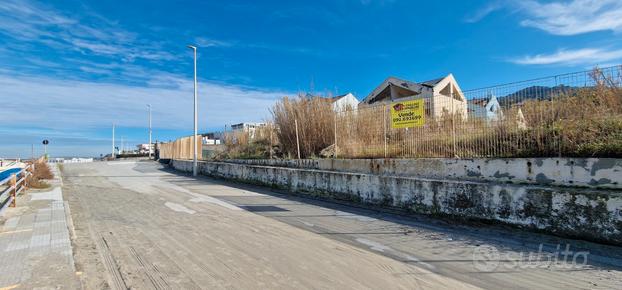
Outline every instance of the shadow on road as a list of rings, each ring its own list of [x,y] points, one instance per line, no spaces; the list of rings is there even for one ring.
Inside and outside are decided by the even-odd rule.
[[[283,211],[273,199],[265,199],[269,203],[261,204],[256,204],[257,196],[251,196],[245,197],[256,202],[244,203],[245,196],[235,196],[237,205],[243,209],[268,217],[276,219],[283,219],[313,217],[343,217],[347,215],[380,220],[402,226],[399,231],[349,232],[337,232],[329,231],[325,232],[310,230],[317,234],[330,236],[351,235],[409,235],[420,230],[433,231],[441,235],[443,239],[461,241],[475,247],[482,245],[491,245],[500,249],[518,252],[537,252],[542,244],[542,252],[555,252],[560,250],[555,247],[562,244],[562,251],[567,244],[574,252],[583,251],[589,252],[590,258],[587,264],[598,268],[622,270],[622,248],[618,246],[600,244],[579,240],[570,239],[539,233],[501,224],[493,224],[447,216],[434,217],[387,208],[380,209],[360,204],[355,204],[343,201],[328,200],[309,196],[299,192],[295,193],[262,186],[243,184],[205,176],[193,177],[189,174],[161,166],[157,170],[171,175],[160,176],[163,180],[182,187],[203,185],[207,183],[225,186],[261,194],[287,201],[283,206],[304,205],[309,205],[332,210],[340,213],[321,215],[289,214],[281,214]],[[472,263],[472,259],[466,260],[420,260],[429,263],[462,262]],[[514,262],[518,260],[506,259],[498,259],[497,262]],[[229,196],[215,196],[226,201]],[[580,269],[567,269],[567,271],[583,271]],[[309,227],[304,229],[310,231]]]

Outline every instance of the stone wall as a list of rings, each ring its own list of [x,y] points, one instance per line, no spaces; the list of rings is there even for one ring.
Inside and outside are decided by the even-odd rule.
[[[227,160],[232,163],[324,170],[398,176],[477,181],[487,181],[503,183],[552,185],[579,187],[622,189],[622,159],[604,158],[507,158],[493,159],[485,158],[471,159],[421,158],[419,159],[312,159],[292,160],[274,159],[252,160]]]
[[[300,161],[294,166],[270,166],[271,161],[251,161],[256,164],[263,162],[269,165],[251,165],[249,161],[239,162],[199,162],[199,172],[209,176],[274,187],[309,196],[358,203],[380,208],[395,209],[413,213],[448,216],[464,219],[473,219],[504,223],[547,232],[563,236],[622,245],[622,192],[618,190],[554,186],[548,181],[536,185],[537,180],[529,181],[533,184],[515,184],[489,181],[487,176],[475,182],[468,172],[464,174],[466,180],[450,179],[428,178],[434,174],[424,169],[418,170],[411,168],[412,176],[396,175],[390,169],[374,166],[392,162],[386,160],[368,161],[369,170],[359,167],[361,161],[334,160],[342,172],[334,169],[338,168],[334,162],[331,170],[314,169],[325,165],[318,165],[317,161]],[[170,165],[178,170],[191,172],[192,162],[173,160]],[[539,167],[552,161],[542,161],[543,165],[531,164]],[[567,184],[576,184],[571,180],[565,179]],[[398,163],[407,161],[393,160]],[[435,162],[428,158],[426,162]]]

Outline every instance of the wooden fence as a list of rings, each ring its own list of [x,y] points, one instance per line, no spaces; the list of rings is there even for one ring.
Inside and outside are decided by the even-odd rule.
[[[7,206],[11,207],[15,207],[16,196],[20,194],[27,186],[26,181],[28,176],[32,175],[34,171],[34,163],[33,163],[15,173],[13,173],[8,177],[3,180],[0,180],[0,188],[4,188],[0,194],[0,211]]]
[[[159,143],[159,158],[164,159],[193,159],[193,140],[192,136],[180,138],[172,142],[164,143]],[[201,136],[197,134],[197,158],[202,160],[202,147]]]

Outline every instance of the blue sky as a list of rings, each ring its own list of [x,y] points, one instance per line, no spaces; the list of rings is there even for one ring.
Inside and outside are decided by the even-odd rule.
[[[502,83],[620,63],[622,59],[622,2],[618,0],[524,1],[488,1],[322,0],[310,1],[72,1],[1,0],[0,8],[0,157],[29,157],[34,142],[37,155],[42,149],[40,143],[45,137],[51,141],[50,152],[56,156],[96,156],[110,152],[110,124],[117,123],[117,138],[136,144],[147,140],[147,102],[153,105],[154,140],[167,140],[192,133],[192,52],[184,46],[193,43],[199,47],[199,91],[200,131],[222,129],[225,124],[270,118],[269,109],[275,99],[302,91],[337,94],[353,92],[360,100],[390,74],[418,82],[453,73],[464,90]]]

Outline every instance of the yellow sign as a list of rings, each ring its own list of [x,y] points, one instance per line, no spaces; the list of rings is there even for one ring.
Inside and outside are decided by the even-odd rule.
[[[424,99],[418,99],[416,100],[407,101],[392,103],[391,106],[391,120],[392,128],[402,128],[417,127],[425,125],[425,120]]]

